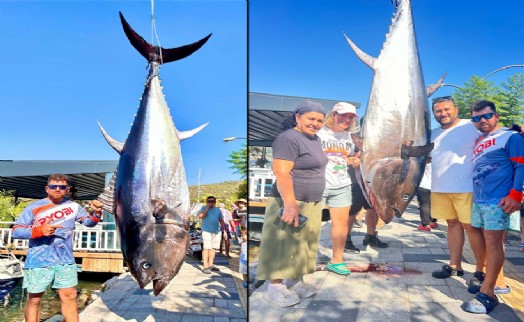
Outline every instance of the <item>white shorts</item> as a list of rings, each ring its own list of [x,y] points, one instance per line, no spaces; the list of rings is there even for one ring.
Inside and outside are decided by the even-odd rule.
[[[218,249],[220,248],[221,232],[213,233],[212,233],[204,231],[202,232],[203,244],[203,248],[206,249]]]
[[[239,273],[244,274],[248,274],[248,270],[247,265],[243,264],[244,263],[239,263]]]

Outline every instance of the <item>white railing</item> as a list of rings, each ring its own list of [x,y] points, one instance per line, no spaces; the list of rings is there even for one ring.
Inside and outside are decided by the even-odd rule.
[[[86,227],[80,224],[76,225],[73,237],[73,251],[109,252],[120,252],[120,241],[116,230],[112,229],[104,229],[104,226],[115,225],[114,223],[100,223],[94,227]],[[10,246],[17,250],[28,248],[29,239],[12,239],[12,228],[0,228],[0,249]],[[0,222],[3,225],[13,225],[15,222]]]

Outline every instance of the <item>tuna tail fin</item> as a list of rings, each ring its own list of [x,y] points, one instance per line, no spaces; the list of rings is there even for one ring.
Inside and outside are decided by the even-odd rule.
[[[99,127],[104,137],[109,145],[119,154],[121,154],[122,150],[123,150],[124,144],[114,139],[110,136],[109,135],[101,125],[98,121],[98,123]]]
[[[348,43],[355,53],[359,59],[372,69],[374,70],[374,66],[375,64],[376,58],[369,55],[356,46],[344,33],[344,35]]]
[[[209,124],[207,123],[204,124],[192,130],[188,131],[178,131],[179,140],[181,141],[190,137],[197,133],[201,130],[206,126]]]
[[[441,87],[445,78],[447,74],[447,72],[445,72],[439,80],[435,83],[426,87],[426,91],[427,97],[429,97]]]
[[[155,62],[159,64],[167,63],[185,58],[193,53],[202,47],[212,35],[211,32],[209,35],[194,43],[174,48],[164,48],[151,45],[132,29],[123,16],[121,12],[119,12],[120,17],[123,28],[126,35],[133,47],[145,58],[150,62]]]

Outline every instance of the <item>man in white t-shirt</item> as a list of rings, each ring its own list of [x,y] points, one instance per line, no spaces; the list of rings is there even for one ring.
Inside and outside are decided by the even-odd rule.
[[[431,153],[431,218],[445,219],[448,226],[448,246],[450,254],[450,264],[443,266],[441,270],[432,272],[432,276],[436,278],[447,278],[451,276],[462,276],[464,272],[461,265],[462,252],[465,238],[464,229],[466,232],[476,260],[476,271],[473,278],[483,282],[483,266],[485,262],[485,254],[482,250],[482,237],[475,233],[471,226],[472,195],[473,187],[472,175],[473,171],[473,154],[475,142],[478,137],[478,131],[470,120],[463,120],[458,118],[458,109],[450,95],[433,99],[432,109],[434,117],[441,126],[432,130],[431,140],[434,144],[434,148]]]

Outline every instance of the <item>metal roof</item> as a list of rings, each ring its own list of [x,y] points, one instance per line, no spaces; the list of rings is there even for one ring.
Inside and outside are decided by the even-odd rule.
[[[12,191],[14,196],[21,198],[41,199],[47,197],[45,190],[47,179],[50,174],[59,173],[65,174],[69,177],[72,197],[77,200],[87,200],[96,198],[104,189],[106,180],[106,174],[113,173],[119,161],[24,161],[0,160],[0,190]]]
[[[264,146],[269,147],[281,131],[281,124],[284,119],[291,115],[296,106],[303,100],[308,99],[318,102],[323,105],[327,112],[331,111],[333,106],[337,103],[343,101],[350,103],[359,108],[361,104],[358,102],[353,102],[345,100],[340,100],[313,98],[308,97],[288,96],[264,93],[250,92],[249,97],[248,136],[248,141],[250,146]]]

